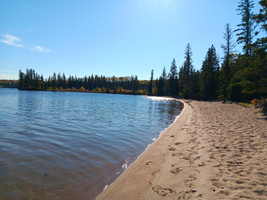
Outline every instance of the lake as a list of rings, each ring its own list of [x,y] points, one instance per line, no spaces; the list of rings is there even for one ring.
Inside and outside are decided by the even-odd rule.
[[[20,91],[16,89],[10,89],[0,88],[0,200],[17,199],[21,200],[26,199],[83,199],[94,199],[105,187],[113,182],[147,147],[166,128],[170,125],[181,112],[182,104],[178,101],[165,98],[141,96],[106,94],[59,92],[31,91]]]

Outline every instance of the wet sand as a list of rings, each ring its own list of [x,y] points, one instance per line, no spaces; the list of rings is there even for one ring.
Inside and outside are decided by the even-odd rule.
[[[212,102],[186,101],[184,110],[177,120],[150,146],[147,149],[120,177],[97,197],[98,200],[113,200],[162,199],[263,199],[267,199],[267,120],[260,112],[252,107],[245,107],[241,105],[217,102]]]

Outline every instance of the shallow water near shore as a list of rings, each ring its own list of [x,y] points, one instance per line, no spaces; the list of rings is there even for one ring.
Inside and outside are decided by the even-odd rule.
[[[171,99],[140,96],[64,92],[19,91],[15,89],[0,89],[0,199],[93,199],[131,164],[162,131],[170,125],[181,111],[181,103]]]

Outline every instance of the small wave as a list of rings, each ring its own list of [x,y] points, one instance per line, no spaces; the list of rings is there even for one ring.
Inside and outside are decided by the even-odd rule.
[[[124,164],[122,166],[123,169],[127,169],[128,168],[128,164],[130,160],[131,159],[126,159]]]
[[[174,100],[174,98],[168,97],[163,97],[151,96],[147,96],[145,97],[151,100],[159,101],[163,101],[166,102],[164,101]]]
[[[106,185],[103,190],[106,190],[108,186],[109,185]]]

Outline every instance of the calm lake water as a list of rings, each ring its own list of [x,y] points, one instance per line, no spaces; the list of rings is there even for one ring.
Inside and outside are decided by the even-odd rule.
[[[172,123],[180,112],[182,104],[177,101],[160,98],[151,98],[144,96],[101,94],[62,92],[21,91],[14,89],[0,89],[0,200],[15,199],[56,199],[60,200],[77,199],[93,199],[108,185],[132,163],[160,133]]]

